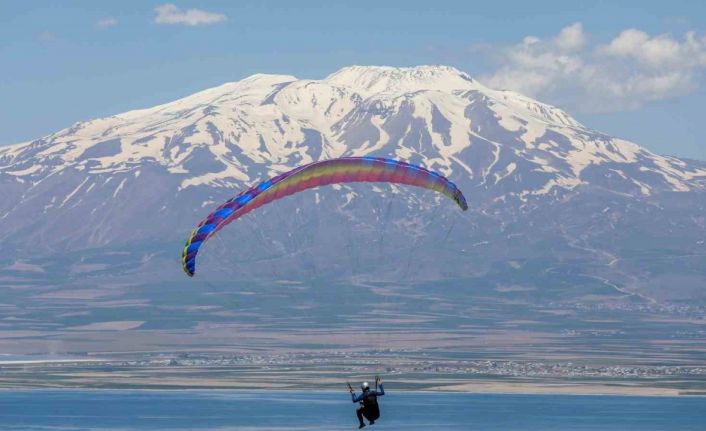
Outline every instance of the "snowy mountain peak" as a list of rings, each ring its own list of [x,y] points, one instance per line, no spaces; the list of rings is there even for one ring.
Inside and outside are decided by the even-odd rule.
[[[301,80],[289,75],[253,75],[245,79],[208,89],[169,103],[75,124],[71,127],[35,141],[0,149],[0,178],[33,184],[69,168],[88,176],[133,172],[145,166],[156,166],[179,179],[179,190],[201,186],[234,188],[312,161],[347,155],[371,155],[392,157],[420,163],[454,177],[455,181],[466,184],[496,200],[512,196],[520,199],[590,184],[629,194],[648,195],[659,190],[683,191],[701,187],[706,180],[706,166],[652,154],[637,145],[587,129],[562,110],[513,92],[490,90],[460,71],[448,66],[389,67],[383,66],[352,66],[341,69],[322,80]]]
[[[325,81],[332,84],[350,88],[357,92],[368,96],[377,93],[401,93],[428,90],[451,92],[455,90],[467,90],[478,89],[479,85],[468,75],[452,67],[446,66],[434,66],[425,65],[413,67],[365,66],[352,66],[343,68],[325,78]]]
[[[130,111],[115,116],[115,118],[130,120],[143,119],[152,114],[177,114],[183,110],[198,106],[206,106],[234,100],[246,95],[263,96],[270,92],[272,87],[291,82],[297,81],[296,77],[289,75],[259,74],[254,74],[239,81],[227,83],[195,93],[180,99],[150,108]]]

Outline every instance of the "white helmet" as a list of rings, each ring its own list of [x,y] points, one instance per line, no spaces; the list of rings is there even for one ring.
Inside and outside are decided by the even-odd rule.
[[[368,382],[363,382],[361,386],[361,389],[364,391],[369,390],[369,386]]]

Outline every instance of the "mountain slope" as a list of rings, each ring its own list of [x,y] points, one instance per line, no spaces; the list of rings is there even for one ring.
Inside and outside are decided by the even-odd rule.
[[[192,227],[213,207],[248,185],[311,161],[350,155],[388,156],[420,164],[449,176],[465,193],[472,206],[469,216],[459,217],[435,197],[402,188],[356,186],[324,189],[268,207],[245,226],[260,237],[248,243],[246,252],[219,250],[235,261],[248,259],[250,265],[219,270],[254,279],[324,277],[347,278],[366,273],[382,279],[438,279],[473,276],[492,284],[515,283],[507,278],[507,268],[532,268],[527,278],[536,284],[556,283],[550,290],[584,277],[618,292],[653,301],[685,296],[664,287],[683,272],[689,286],[704,285],[706,274],[697,266],[703,262],[705,163],[656,155],[634,144],[587,128],[561,110],[510,91],[490,90],[457,69],[441,66],[406,68],[352,66],[336,72],[322,80],[302,80],[286,75],[256,75],[158,106],[79,123],[41,139],[0,149],[0,187],[5,197],[0,204],[0,238],[6,251],[1,263],[19,275],[27,264],[58,273],[68,284],[87,277],[141,276],[149,280],[179,279],[178,249]],[[648,268],[635,264],[635,254],[651,240],[655,259],[665,254],[695,256],[673,266],[656,285]],[[366,256],[364,251],[383,230],[388,230],[388,248],[409,248],[419,240],[425,247],[415,253],[415,266],[406,253]],[[341,264],[336,238],[348,237],[350,258]],[[569,261],[566,279],[545,278],[548,271]],[[277,213],[292,214],[305,210],[299,221],[277,219]],[[295,230],[302,230],[304,239],[287,242]],[[399,197],[386,208],[390,195]],[[443,242],[442,252],[432,245]],[[232,240],[244,231],[234,230]]]

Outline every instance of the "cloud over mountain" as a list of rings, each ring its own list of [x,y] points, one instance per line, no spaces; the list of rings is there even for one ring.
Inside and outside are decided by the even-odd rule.
[[[497,70],[480,78],[493,88],[505,88],[548,99],[561,105],[587,112],[607,112],[639,108],[647,103],[688,94],[702,86],[706,75],[706,36],[691,32],[685,33],[681,39],[668,34],[652,35],[638,29],[626,29],[606,44],[590,43],[591,37],[584,30],[582,24],[577,22],[562,29],[556,37],[544,39],[528,35],[520,43],[508,46],[490,47],[498,66]]]

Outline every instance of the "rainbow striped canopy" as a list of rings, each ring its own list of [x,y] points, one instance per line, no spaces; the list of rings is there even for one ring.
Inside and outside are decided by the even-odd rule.
[[[314,162],[294,169],[288,172],[262,182],[230,199],[221,205],[204,219],[191,233],[182,252],[182,266],[187,275],[193,276],[195,272],[196,257],[202,245],[219,230],[238,218],[270,202],[310,188],[337,183],[360,182],[389,182],[426,188],[443,194],[454,200],[463,211],[469,209],[465,198],[456,185],[443,176],[422,167],[391,159],[367,157],[346,157],[336,159]]]

